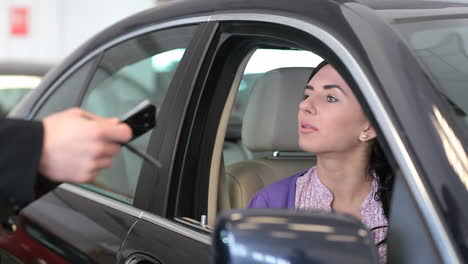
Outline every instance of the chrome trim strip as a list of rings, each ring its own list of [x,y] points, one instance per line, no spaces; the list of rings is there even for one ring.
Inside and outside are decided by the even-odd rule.
[[[96,55],[112,46],[134,37],[140,35],[153,31],[183,25],[193,24],[205,22],[209,22],[210,16],[206,15],[206,16],[191,17],[187,18],[174,20],[161,23],[155,24],[142,28],[133,31],[120,36],[100,46],[79,60],[68,70],[55,81],[52,88],[47,90],[44,95],[40,97],[37,104],[31,110],[27,117],[29,120],[37,112],[44,102],[57,87],[76,70],[90,60]]]
[[[140,219],[143,211],[134,207],[125,204],[101,195],[95,193],[82,187],[66,183],[59,185],[58,189],[59,188],[83,197],[96,202],[124,213]]]
[[[403,174],[423,215],[433,237],[436,245],[445,263],[461,263],[456,250],[451,242],[449,234],[445,227],[432,202],[427,190],[426,190],[407,149],[404,145],[382,103],[375,92],[370,81],[366,77],[364,73],[360,68],[358,63],[343,45],[329,33],[314,25],[299,19],[271,14],[251,13],[233,13],[227,14],[212,15],[209,21],[228,21],[232,20],[241,21],[253,21],[274,23],[293,27],[312,34],[334,50],[348,68],[353,69],[351,73],[362,88],[363,94],[368,101],[385,135],[389,141],[391,149],[397,160],[403,172]]]
[[[193,17],[175,20],[165,22],[151,25],[140,29],[135,30],[124,35],[118,37],[102,45],[87,55],[84,59],[94,56],[104,50],[112,46],[134,37],[150,32],[158,30],[182,25],[186,25],[199,23],[204,22],[208,22],[210,17],[208,16],[201,16],[199,17]]]
[[[186,227],[182,226],[162,217],[152,214],[148,212],[143,212],[141,219],[152,223],[160,226],[167,229],[180,234],[208,245],[211,245],[211,239],[209,235],[203,234],[190,229]]]
[[[180,225],[170,221],[170,220],[164,218],[119,202],[86,189],[72,184],[64,183],[58,186],[59,188],[83,197],[101,204],[137,218],[143,220],[147,221],[182,235],[205,244],[211,245],[211,240],[209,235],[203,234]]]

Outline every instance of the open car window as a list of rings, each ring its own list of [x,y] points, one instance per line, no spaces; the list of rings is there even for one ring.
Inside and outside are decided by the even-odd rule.
[[[320,57],[309,51],[303,50],[281,49],[256,49],[249,59],[246,66],[241,79],[230,115],[223,148],[224,164],[228,166],[244,160],[249,160],[255,158],[264,157],[272,154],[273,151],[268,151],[252,152],[243,144],[242,137],[242,129],[244,122],[246,110],[253,91],[256,87],[262,85],[263,79],[266,74],[277,69],[286,68],[302,68],[311,70],[323,60]]]

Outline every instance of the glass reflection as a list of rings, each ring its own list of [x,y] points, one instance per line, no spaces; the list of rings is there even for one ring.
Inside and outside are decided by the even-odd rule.
[[[468,158],[463,146],[460,140],[454,132],[450,126],[447,121],[442,115],[437,107],[433,106],[434,118],[433,122],[437,130],[442,141],[445,152],[449,162],[453,168],[460,178],[460,179],[468,191]]]
[[[238,213],[233,213],[235,214],[232,214],[230,218],[231,218],[232,221],[236,221],[242,219],[243,215],[242,217],[242,214]]]
[[[242,230],[246,230],[259,229],[258,224],[254,223],[241,223],[237,225],[237,228]]]
[[[296,233],[290,232],[273,231],[270,233],[271,237],[287,239],[295,239],[299,236]]]
[[[328,235],[324,238],[329,241],[339,242],[354,243],[358,241],[358,239],[356,236],[342,235]]]
[[[362,237],[366,237],[368,233],[367,231],[363,229],[359,229],[358,231],[358,235]]]
[[[314,232],[333,233],[335,232],[335,229],[333,227],[325,225],[304,224],[303,224],[289,224],[288,227],[288,229],[298,231]]]
[[[251,223],[264,224],[285,224],[289,221],[285,218],[275,217],[249,217],[248,219],[247,217],[247,222]]]

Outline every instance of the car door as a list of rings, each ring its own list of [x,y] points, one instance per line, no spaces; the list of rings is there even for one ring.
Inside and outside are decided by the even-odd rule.
[[[160,148],[150,148],[152,136],[166,130],[166,123],[172,119],[171,107],[177,91],[172,88],[175,74],[189,55],[186,51],[198,28],[198,23],[176,27],[158,24],[140,29],[137,33],[130,32],[110,41],[79,57],[84,58],[75,63],[60,67],[67,69],[54,80],[49,80],[50,87],[40,89],[41,93],[33,96],[32,106],[24,106],[31,109],[29,116],[38,119],[42,118],[48,114],[75,106],[103,116],[121,116],[144,99],[150,100],[158,109],[157,115],[158,123],[157,127],[131,142],[134,147],[157,156]],[[146,200],[150,192],[136,194],[136,187],[140,180],[149,175],[147,170],[142,169],[144,162],[142,158],[123,148],[120,155],[116,156],[111,167],[103,172],[94,180],[85,184],[63,184],[21,210],[19,230],[22,237],[19,242],[28,242],[40,249],[28,253],[33,257],[52,263],[115,263],[121,246],[129,230],[141,217],[142,211],[137,204],[137,199]],[[29,259],[22,260],[30,263]]]
[[[407,236],[400,237],[410,247],[420,246],[421,252],[431,252],[428,258],[436,264],[444,254],[443,248],[453,246],[449,239],[444,246],[438,244],[436,234],[445,230],[434,231],[434,227],[426,228],[432,217],[440,219],[440,214],[424,215],[420,202],[415,203],[414,194],[408,197],[408,182],[419,177],[412,172],[400,168],[409,165],[401,158],[408,154],[407,149],[397,142],[404,133],[405,129],[396,130],[394,121],[399,119],[390,107],[391,103],[382,91],[382,85],[392,86],[382,81],[373,71],[373,66],[367,62],[368,53],[363,49],[357,36],[350,36],[346,32],[327,30],[338,22],[348,25],[346,18],[338,16],[331,22],[327,22],[327,17],[317,11],[315,23],[303,23],[293,17],[272,15],[260,12],[242,19],[240,14],[230,14],[226,13],[212,16],[210,20],[220,22],[219,29],[210,47],[213,54],[205,58],[201,67],[208,70],[207,75],[199,75],[189,103],[181,133],[181,137],[173,165],[168,202],[163,219],[156,217],[151,212],[144,212],[142,220],[135,225],[125,243],[135,243],[146,234],[152,234],[151,229],[171,230],[188,243],[175,243],[150,235],[150,241],[158,241],[158,243],[149,243],[145,252],[139,252],[130,246],[121,256],[130,256],[134,253],[149,254],[162,263],[170,263],[175,260],[180,261],[193,255],[193,250],[198,250],[201,243],[209,244],[206,240],[219,210],[219,202],[223,196],[229,195],[221,185],[224,170],[221,152],[226,126],[225,112],[229,113],[233,103],[232,96],[238,88],[243,69],[251,51],[260,47],[267,47],[312,50],[339,64],[348,82],[352,83],[358,98],[377,126],[382,137],[378,141],[383,145],[396,179],[394,190],[397,196],[391,204],[390,231],[389,253],[396,259],[409,259],[398,257],[398,246],[403,244],[394,239],[398,233],[404,234],[406,229],[400,229],[406,218],[412,220],[420,228],[414,229],[425,243],[419,243]],[[171,258],[163,249],[171,250],[173,254],[180,254],[178,259]],[[324,4],[321,8],[336,11],[332,5],[328,6]],[[399,206],[402,202],[401,198],[408,203],[404,206]],[[429,196],[433,197],[432,193],[426,189]],[[393,33],[385,32],[390,38]],[[399,131],[400,135],[390,131]],[[238,21],[232,22],[234,16]],[[343,41],[347,46],[340,45]]]

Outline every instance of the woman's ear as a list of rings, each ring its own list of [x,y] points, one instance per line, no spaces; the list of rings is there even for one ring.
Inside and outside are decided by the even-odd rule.
[[[361,133],[359,139],[360,141],[364,142],[369,141],[377,137],[377,134],[373,126],[369,124]]]

